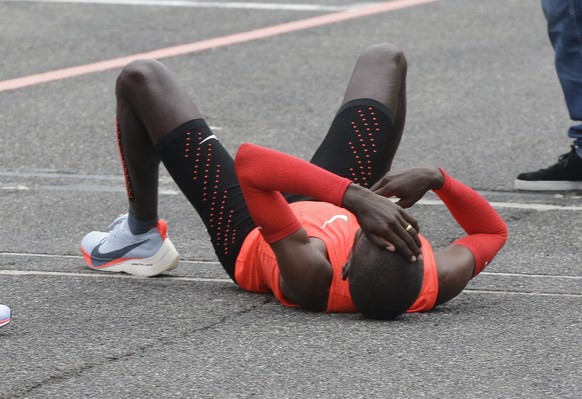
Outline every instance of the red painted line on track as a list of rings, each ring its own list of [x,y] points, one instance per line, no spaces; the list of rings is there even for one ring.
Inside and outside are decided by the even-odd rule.
[[[9,80],[0,81],[0,92],[19,89],[25,87],[74,77],[83,75],[122,67],[134,60],[142,58],[154,58],[159,59],[194,53],[215,48],[222,47],[292,32],[349,20],[437,1],[438,0],[396,0],[344,11],[338,12],[258,29],[216,38],[161,49],[74,67],[66,68]]]

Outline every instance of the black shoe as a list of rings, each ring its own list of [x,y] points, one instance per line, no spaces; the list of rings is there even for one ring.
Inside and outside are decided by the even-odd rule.
[[[573,144],[571,151],[560,156],[557,163],[545,169],[538,170],[540,171],[523,173],[519,174],[515,182],[515,187],[519,190],[542,191],[555,191],[582,190],[582,159],[576,154],[576,148]]]

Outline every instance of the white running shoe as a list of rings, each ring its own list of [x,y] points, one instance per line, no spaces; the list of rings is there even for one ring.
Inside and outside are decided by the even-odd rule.
[[[167,223],[160,219],[155,227],[143,234],[135,235],[131,233],[127,221],[127,214],[118,217],[109,227],[107,232],[91,232],[84,237],[81,244],[81,250],[88,265],[91,269],[118,272],[124,272],[134,275],[148,277],[157,275],[176,268],[179,262],[179,255],[167,235]]]
[[[8,306],[2,305],[0,303],[0,327],[4,326],[10,323],[11,321],[11,310]]]

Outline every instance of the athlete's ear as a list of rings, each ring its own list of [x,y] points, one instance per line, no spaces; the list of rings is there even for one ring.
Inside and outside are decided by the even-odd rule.
[[[351,265],[351,263],[349,259],[343,266],[342,269],[342,280],[346,280],[348,276],[349,272],[349,268]]]

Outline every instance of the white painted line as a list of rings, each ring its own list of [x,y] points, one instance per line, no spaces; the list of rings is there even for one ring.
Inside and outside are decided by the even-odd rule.
[[[553,275],[530,274],[513,273],[493,272],[481,272],[480,275],[496,276],[511,277],[517,277],[540,278],[554,278],[567,279],[582,280],[582,276],[575,276]]]
[[[0,171],[0,177],[22,178],[25,179],[29,178],[50,179],[79,180],[113,181],[124,181],[124,175],[101,175],[79,174],[70,173],[54,171],[38,171],[24,172],[4,171]],[[159,181],[167,182],[171,182],[172,178],[169,176],[161,176]]]
[[[147,281],[159,281],[163,278],[164,282],[171,281],[184,281],[205,282],[234,283],[231,279],[225,278],[201,278],[177,276],[171,276],[169,275],[164,277],[151,278],[135,276],[124,274],[106,274],[97,272],[91,273],[54,272],[42,271],[5,270],[0,271],[0,275],[17,277],[24,276],[40,276],[73,277],[96,278],[136,279]]]
[[[125,179],[120,175],[92,175],[74,174],[54,172],[55,173],[39,172],[20,172],[0,171],[0,177],[25,178],[34,178],[80,180],[107,181],[122,181]],[[582,211],[582,206],[546,204],[539,203],[501,202],[491,201],[490,204],[495,208],[519,209],[541,211]],[[125,189],[123,185],[114,187],[106,186],[94,186],[86,185],[41,185],[33,188],[37,189],[55,191],[77,191],[81,192],[92,191],[115,192],[123,192]],[[23,182],[17,183],[8,183],[5,185],[0,185],[0,189],[5,190],[11,190],[26,191],[32,189]],[[446,206],[440,200],[422,199],[418,203],[419,205],[438,206]],[[168,189],[160,188],[160,195],[180,195],[179,191],[172,189]],[[398,200],[393,198],[391,199],[395,202]]]
[[[582,276],[556,275],[527,274],[517,273],[489,272],[483,272],[479,275],[494,276],[513,277],[536,278],[561,279],[572,279],[577,280],[582,279]],[[0,256],[32,257],[51,258],[59,259],[57,258],[72,259],[83,259],[83,256],[79,255],[67,255],[51,254],[29,253],[0,252]],[[216,261],[198,260],[180,260],[180,263],[191,264],[220,265],[220,262]]]
[[[17,191],[28,191],[29,189],[28,187],[20,184],[16,185],[13,185],[9,184],[7,185],[0,185],[0,189],[4,190]]]
[[[204,282],[236,284],[228,278],[203,278],[175,276],[165,276],[154,278],[150,278],[134,276],[123,274],[108,274],[96,272],[90,273],[57,272],[39,271],[8,270],[1,270],[0,275],[13,277],[34,276],[69,277],[79,277],[97,279],[103,278],[106,279],[131,279],[151,282],[162,281],[166,282],[171,281]],[[520,295],[529,296],[558,297],[582,298],[582,294],[555,293],[537,292],[502,291],[471,289],[465,289],[462,293],[481,294]]]
[[[495,202],[496,206],[500,208],[506,208],[534,210],[541,211],[561,210],[565,210],[582,211],[582,206],[565,206],[549,204],[523,204],[517,203],[499,202]]]
[[[491,201],[490,203],[493,207],[498,208],[522,209],[526,210],[547,211],[557,210],[564,211],[582,211],[582,206],[557,205],[551,204],[529,203],[521,203],[499,202]],[[438,200],[422,199],[417,203],[423,205],[440,205],[445,206],[442,202]]]
[[[88,175],[68,173],[56,172],[20,172],[4,171],[0,171],[0,176],[8,177],[29,178],[38,178],[61,179],[77,179],[94,180],[117,181],[123,181],[124,177],[121,175]]]
[[[2,252],[0,251],[0,256],[6,256],[29,257],[54,258],[83,259],[83,256],[79,255],[69,255],[49,254],[27,253]],[[180,260],[180,263],[191,264],[205,264],[220,265],[220,262],[216,261],[194,260]]]
[[[171,189],[159,189],[159,195],[172,195],[172,196],[181,194],[181,192]]]
[[[466,289],[461,293],[482,294],[489,294],[512,295],[534,296],[557,297],[561,297],[582,298],[582,294],[555,293],[539,292],[530,292],[508,291],[481,290],[475,289]]]
[[[45,3],[87,4],[118,5],[143,6],[168,7],[212,8],[219,9],[244,9],[263,10],[286,11],[341,11],[368,5],[368,3],[358,3],[351,5],[332,5],[310,4],[261,3],[257,2],[221,2],[199,1],[177,0],[80,0],[18,0],[18,2]],[[16,0],[0,0],[0,2],[16,2]]]
[[[69,255],[47,254],[40,254],[24,253],[4,252],[0,252],[0,256],[4,255],[9,256],[33,257],[50,258],[63,258],[82,259],[83,257],[84,256],[78,255]]]
[[[517,273],[490,272],[483,272],[479,275],[492,276],[535,278],[560,279],[572,279],[577,280],[582,279],[582,276],[558,275],[529,274]],[[31,253],[9,252],[0,252],[0,256],[31,257],[62,259],[76,259],[80,260],[84,257],[80,255],[69,255],[51,254]],[[193,264],[220,265],[220,262],[216,261],[200,260],[180,260],[180,263],[189,264]],[[48,273],[58,274],[62,272],[45,272]],[[11,273],[14,271],[7,271]]]

